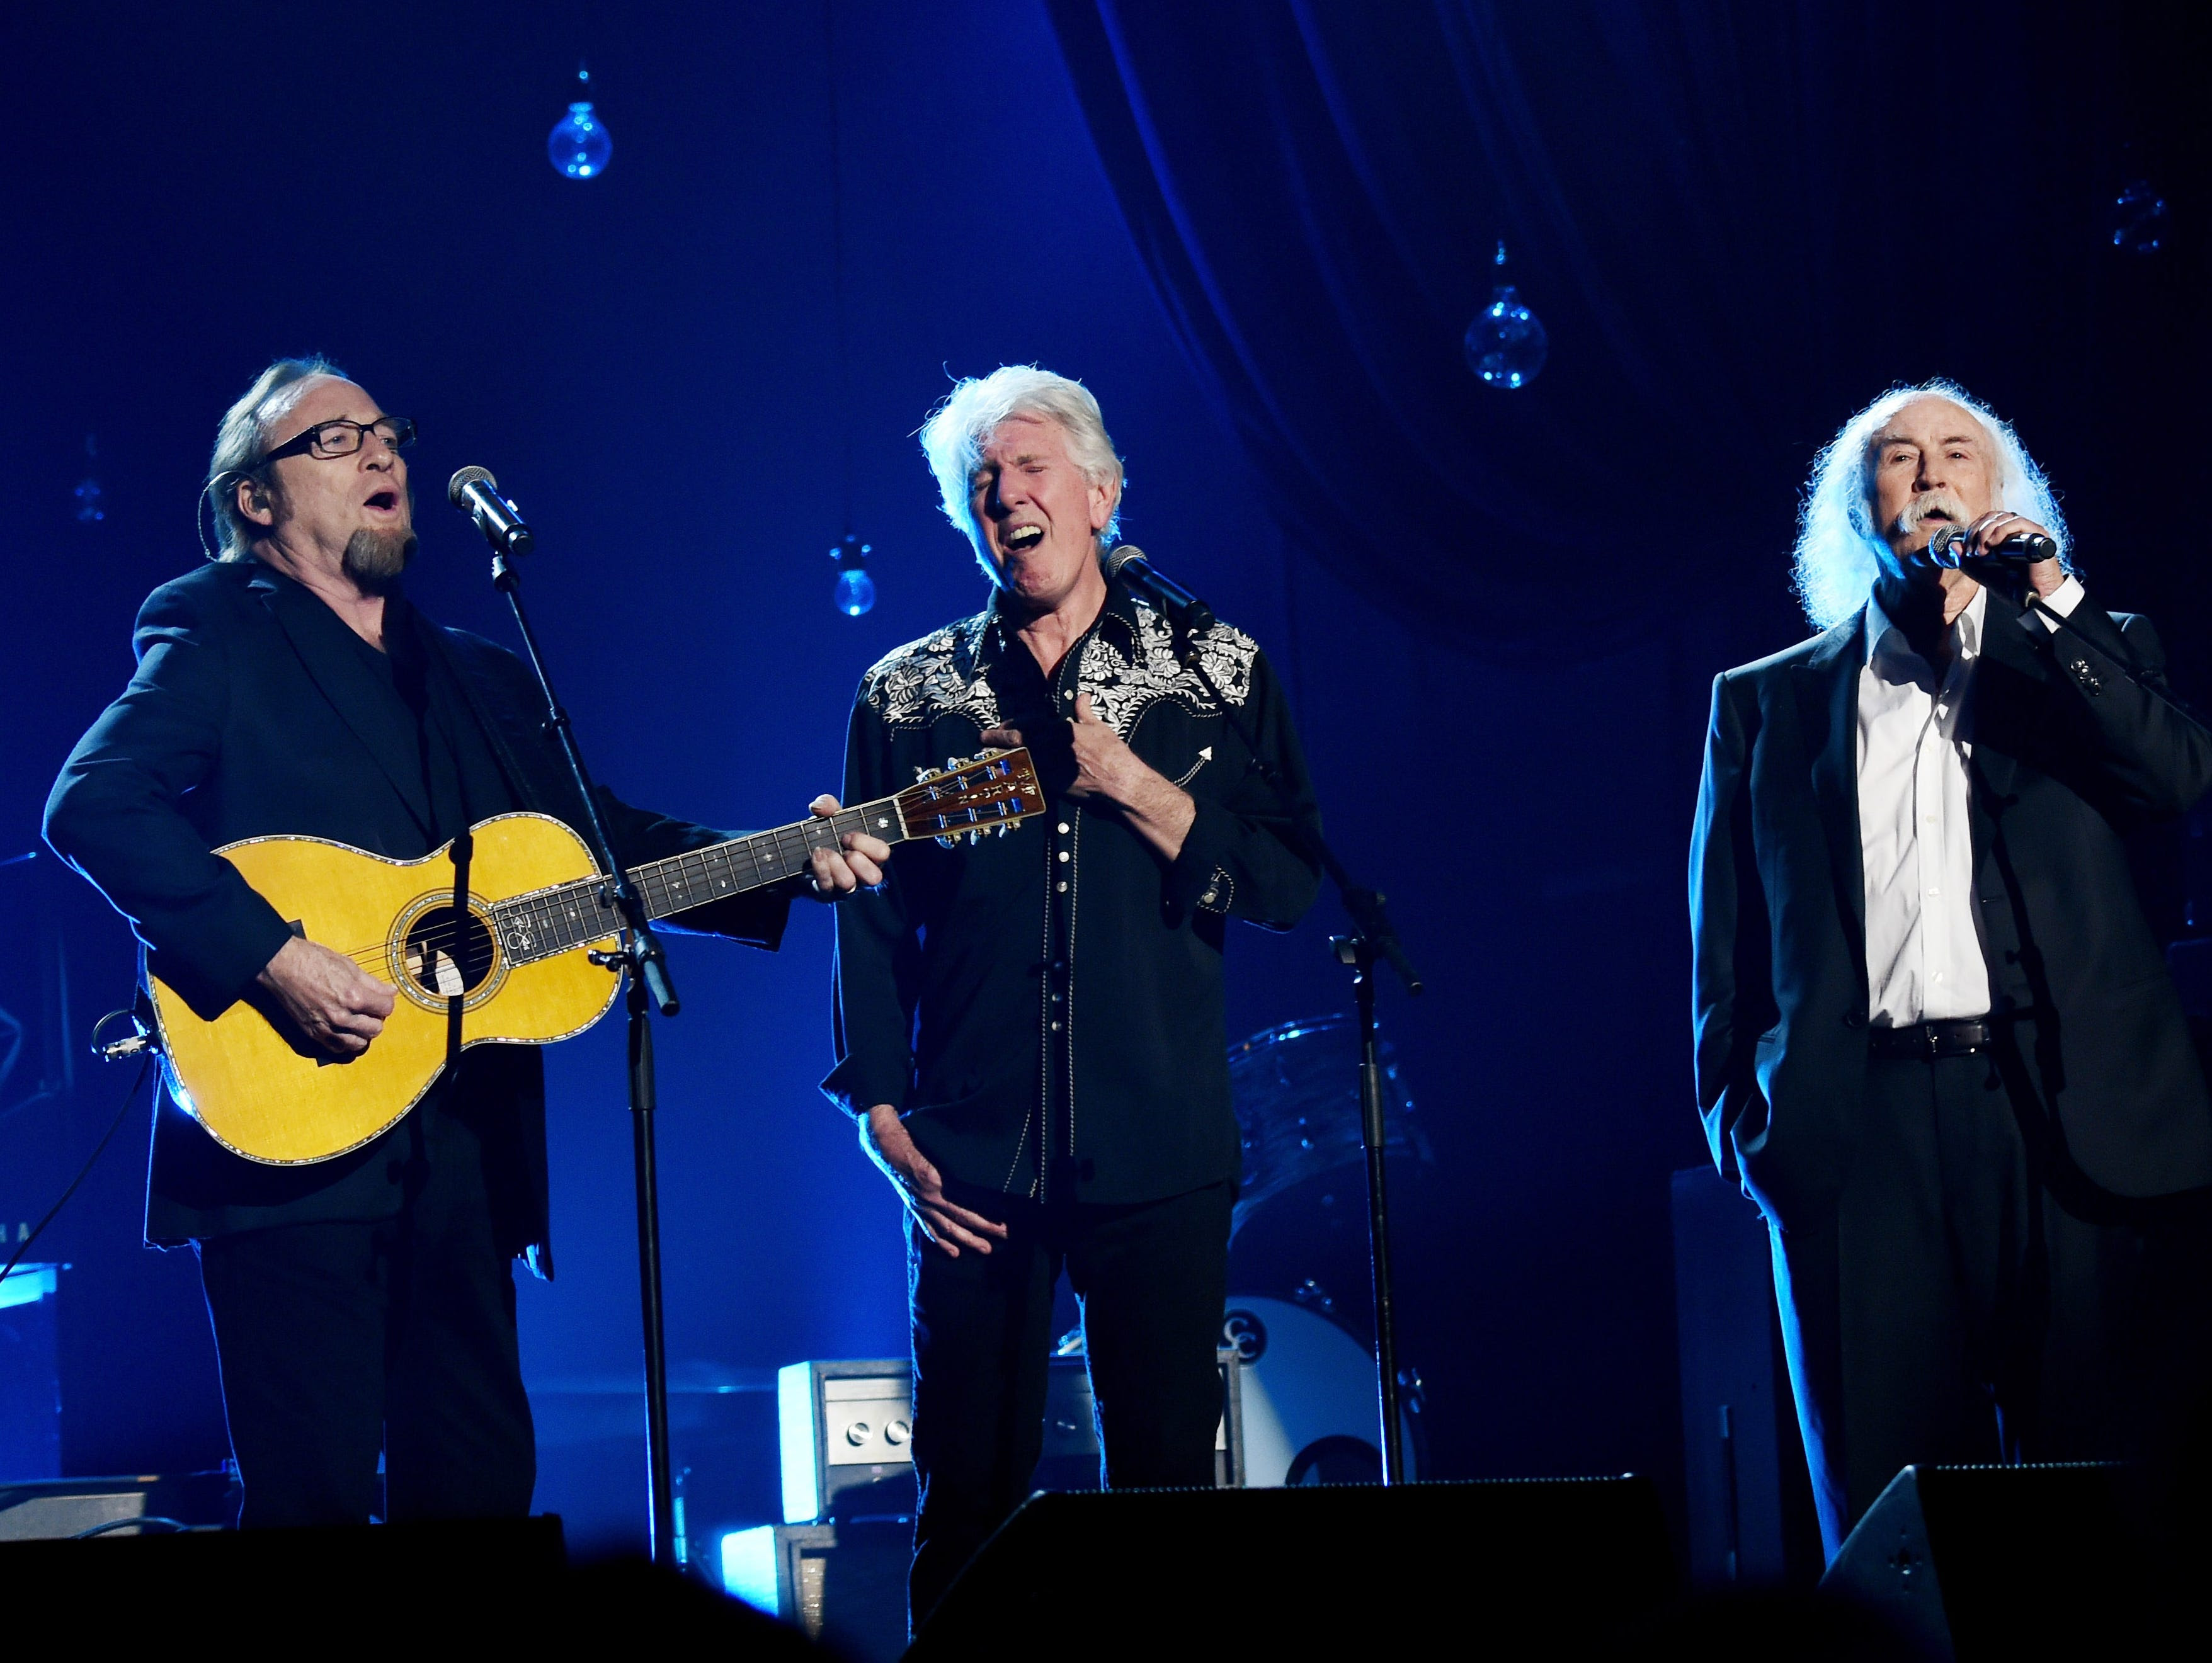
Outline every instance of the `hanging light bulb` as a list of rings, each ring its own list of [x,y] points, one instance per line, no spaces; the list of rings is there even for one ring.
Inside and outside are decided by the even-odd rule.
[[[567,115],[552,128],[548,141],[549,157],[555,169],[568,179],[592,179],[605,171],[611,154],[611,139],[604,123],[595,115],[593,104],[586,100],[569,103]],[[580,66],[578,76],[579,90],[589,90],[588,67]]]
[[[1468,367],[1486,385],[1508,390],[1523,387],[1541,372],[1548,354],[1548,337],[1543,324],[1519,298],[1514,286],[1500,282],[1494,288],[1490,305],[1477,315],[1466,331],[1463,345]],[[1493,264],[1501,278],[1507,261],[1505,245],[1499,240]]]
[[[866,568],[866,560],[872,548],[848,531],[829,552],[839,568],[833,597],[836,609],[848,616],[858,617],[872,609],[877,598],[876,585]]]
[[[2113,247],[2125,252],[2146,255],[2159,252],[2168,225],[2167,204],[2146,179],[2126,183],[2112,203],[2109,215]]]
[[[96,470],[96,438],[88,434],[85,441],[86,474],[74,488],[75,517],[80,524],[93,524],[105,520],[104,492]]]

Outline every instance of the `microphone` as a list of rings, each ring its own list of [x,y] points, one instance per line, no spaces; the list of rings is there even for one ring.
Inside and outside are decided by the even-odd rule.
[[[1119,574],[1131,589],[1145,598],[1169,617],[1172,623],[1187,633],[1212,628],[1217,620],[1206,602],[1154,569],[1140,549],[1123,543],[1110,550],[1104,559],[1104,571],[1109,579]]]
[[[1978,555],[1970,552],[1968,529],[1948,525],[1939,529],[1929,544],[1929,557],[1939,566],[1959,570],[1967,560],[1978,559],[2008,565],[2028,565],[2056,558],[2059,550],[2054,539],[2039,534],[2022,533],[2005,538]]]
[[[529,554],[534,545],[534,536],[513,504],[498,495],[496,478],[484,467],[472,465],[461,468],[450,479],[447,495],[452,505],[469,516],[497,554],[512,558]]]

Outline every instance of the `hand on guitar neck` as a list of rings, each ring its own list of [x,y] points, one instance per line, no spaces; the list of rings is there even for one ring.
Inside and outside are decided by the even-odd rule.
[[[392,1012],[397,994],[392,985],[368,973],[352,957],[296,936],[287,941],[256,978],[308,1042],[333,1057],[353,1058],[365,1053]],[[811,855],[807,894],[819,901],[832,902],[854,893],[858,887],[881,884],[891,848],[882,840],[860,833],[847,833],[841,841],[842,849],[817,848]],[[824,794],[809,806],[817,817],[828,818],[841,811],[837,798]]]
[[[832,902],[853,893],[860,885],[872,888],[884,882],[883,863],[889,861],[891,851],[889,843],[864,833],[847,833],[841,838],[842,850],[817,848],[811,855],[811,895],[817,900]],[[824,793],[810,804],[810,812],[820,818],[832,818],[842,810],[837,798]]]

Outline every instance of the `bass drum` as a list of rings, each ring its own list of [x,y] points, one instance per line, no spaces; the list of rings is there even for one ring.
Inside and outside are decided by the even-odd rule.
[[[1380,1482],[1376,1367],[1370,1351],[1343,1326],[1295,1302],[1266,1296],[1231,1295],[1224,1313],[1223,1344],[1235,1346],[1242,1360],[1240,1389],[1246,1487]],[[1407,1480],[1419,1478],[1425,1462],[1419,1420],[1401,1405]]]

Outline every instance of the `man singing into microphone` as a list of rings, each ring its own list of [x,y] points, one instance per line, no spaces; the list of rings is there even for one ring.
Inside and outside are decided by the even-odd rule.
[[[1241,1156],[1226,1076],[1221,960],[1229,918],[1286,929],[1314,899],[1318,872],[1260,768],[1273,770],[1311,813],[1304,766],[1278,683],[1249,637],[1218,623],[1188,637],[1101,565],[1115,529],[1123,474],[1094,398],[1077,382],[1031,367],[1010,367],[957,385],[921,430],[947,517],[968,537],[994,592],[989,607],[890,654],[863,677],[848,731],[846,790],[877,797],[913,783],[918,770],[988,744],[1030,744],[1049,803],[1041,827],[973,844],[904,849],[883,886],[839,911],[837,1065],[823,1083],[906,1204],[916,1399],[913,1453],[921,1489],[909,1607],[919,1625],[968,1558],[1026,1494],[1041,1448],[1054,1287],[1063,1267],[1079,1299],[1110,1486],[1210,1485],[1221,1402],[1214,1355],[1223,1314],[1228,1228]],[[1200,665],[1255,738],[1255,758],[1194,671]]]
[[[526,667],[489,640],[432,625],[404,598],[399,579],[416,547],[405,454],[415,431],[321,359],[273,363],[224,416],[210,470],[222,550],[216,563],[157,588],[137,617],[137,674],[70,756],[47,804],[47,839],[131,920],[152,972],[210,1020],[244,997],[281,1008],[307,1042],[340,1064],[376,1043],[395,990],[329,944],[306,940],[212,848],[260,835],[319,835],[399,861],[420,859],[489,816],[525,809],[588,824]],[[155,1120],[145,1229],[150,1243],[197,1245],[249,1526],[526,1514],[534,1486],[535,1443],[517,1352],[513,1256],[550,1275],[544,1084],[537,1047],[484,1044],[469,1050],[401,1122],[361,1149],[313,1165],[261,1166],[227,1151],[166,1096]],[[632,865],[721,840],[725,834],[637,810],[599,792],[617,857]],[[766,890],[690,909],[677,922],[773,948],[781,934],[789,897]],[[817,852],[808,889],[827,899],[880,879],[885,845],[849,837],[847,853]]]
[[[1717,679],[1691,860],[1697,1089],[1716,1161],[1756,1199],[1771,1225],[1791,1375],[1828,1554],[1903,1465],[2115,1458],[2141,1453],[2200,1383],[2208,1311],[2204,1186],[2212,1182],[2212,1106],[2175,992],[2136,896],[2122,845],[2131,828],[2183,813],[2212,782],[2212,734],[2166,696],[2159,640],[2143,617],[2104,612],[2067,567],[2063,528],[2044,478],[2007,427],[1956,386],[1939,382],[1888,393],[1846,423],[1814,469],[1796,550],[1798,586],[1818,637]],[[1963,533],[1966,570],[1937,564],[1930,541]]]

